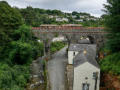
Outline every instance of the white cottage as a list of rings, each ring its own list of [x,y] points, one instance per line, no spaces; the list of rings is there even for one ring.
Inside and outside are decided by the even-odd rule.
[[[73,90],[99,90],[100,78],[100,69],[98,64],[96,60],[96,45],[90,44],[74,44],[70,45],[70,47],[68,53],[68,64],[72,64],[73,66]]]
[[[68,51],[68,64],[73,64],[73,59],[79,52],[84,50],[86,47],[86,45],[91,46],[90,43],[89,39],[83,39],[77,42],[80,44],[71,44]],[[84,44],[83,45],[83,43],[84,43]]]

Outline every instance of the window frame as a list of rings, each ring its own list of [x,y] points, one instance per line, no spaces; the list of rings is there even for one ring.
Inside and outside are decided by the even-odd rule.
[[[86,83],[83,83],[82,86],[82,90],[85,90],[84,88],[86,84],[88,87],[88,89],[87,90],[89,90],[90,84]]]

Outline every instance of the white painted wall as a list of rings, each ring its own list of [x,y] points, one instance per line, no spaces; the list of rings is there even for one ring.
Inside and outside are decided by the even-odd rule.
[[[99,73],[98,77],[97,86],[97,90],[99,90],[100,78],[100,69],[97,68],[91,64],[87,62],[77,67],[74,67],[74,77],[73,86],[73,90],[83,90],[82,87],[83,83],[87,83],[86,82],[90,84],[89,89],[90,90],[94,90],[95,84],[95,79],[93,79],[93,72],[98,72]],[[85,80],[85,77],[88,77],[88,80]]]
[[[60,37],[53,38],[52,42],[61,41],[65,41],[65,38],[62,36],[58,36]]]
[[[76,51],[68,51],[68,64],[73,64],[73,60],[74,58],[79,52]],[[75,52],[75,56],[74,57],[74,52]]]

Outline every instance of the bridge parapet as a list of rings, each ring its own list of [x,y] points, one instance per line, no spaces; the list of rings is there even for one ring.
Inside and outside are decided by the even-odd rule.
[[[40,33],[76,33],[81,34],[79,33],[85,34],[83,33],[91,34],[89,33],[94,34],[92,33],[97,34],[103,34],[107,33],[104,31],[104,27],[88,27],[74,26],[42,26],[38,27],[32,27],[33,32],[35,33],[39,32]]]

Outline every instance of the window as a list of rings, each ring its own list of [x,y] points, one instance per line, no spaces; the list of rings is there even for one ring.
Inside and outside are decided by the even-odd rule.
[[[96,79],[98,76],[98,72],[93,72],[93,79]]]
[[[73,52],[73,56],[75,56],[75,52]]]
[[[85,83],[83,85],[83,89],[81,90],[89,90],[89,84]]]
[[[93,72],[93,77],[95,80],[96,76],[96,72]]]

